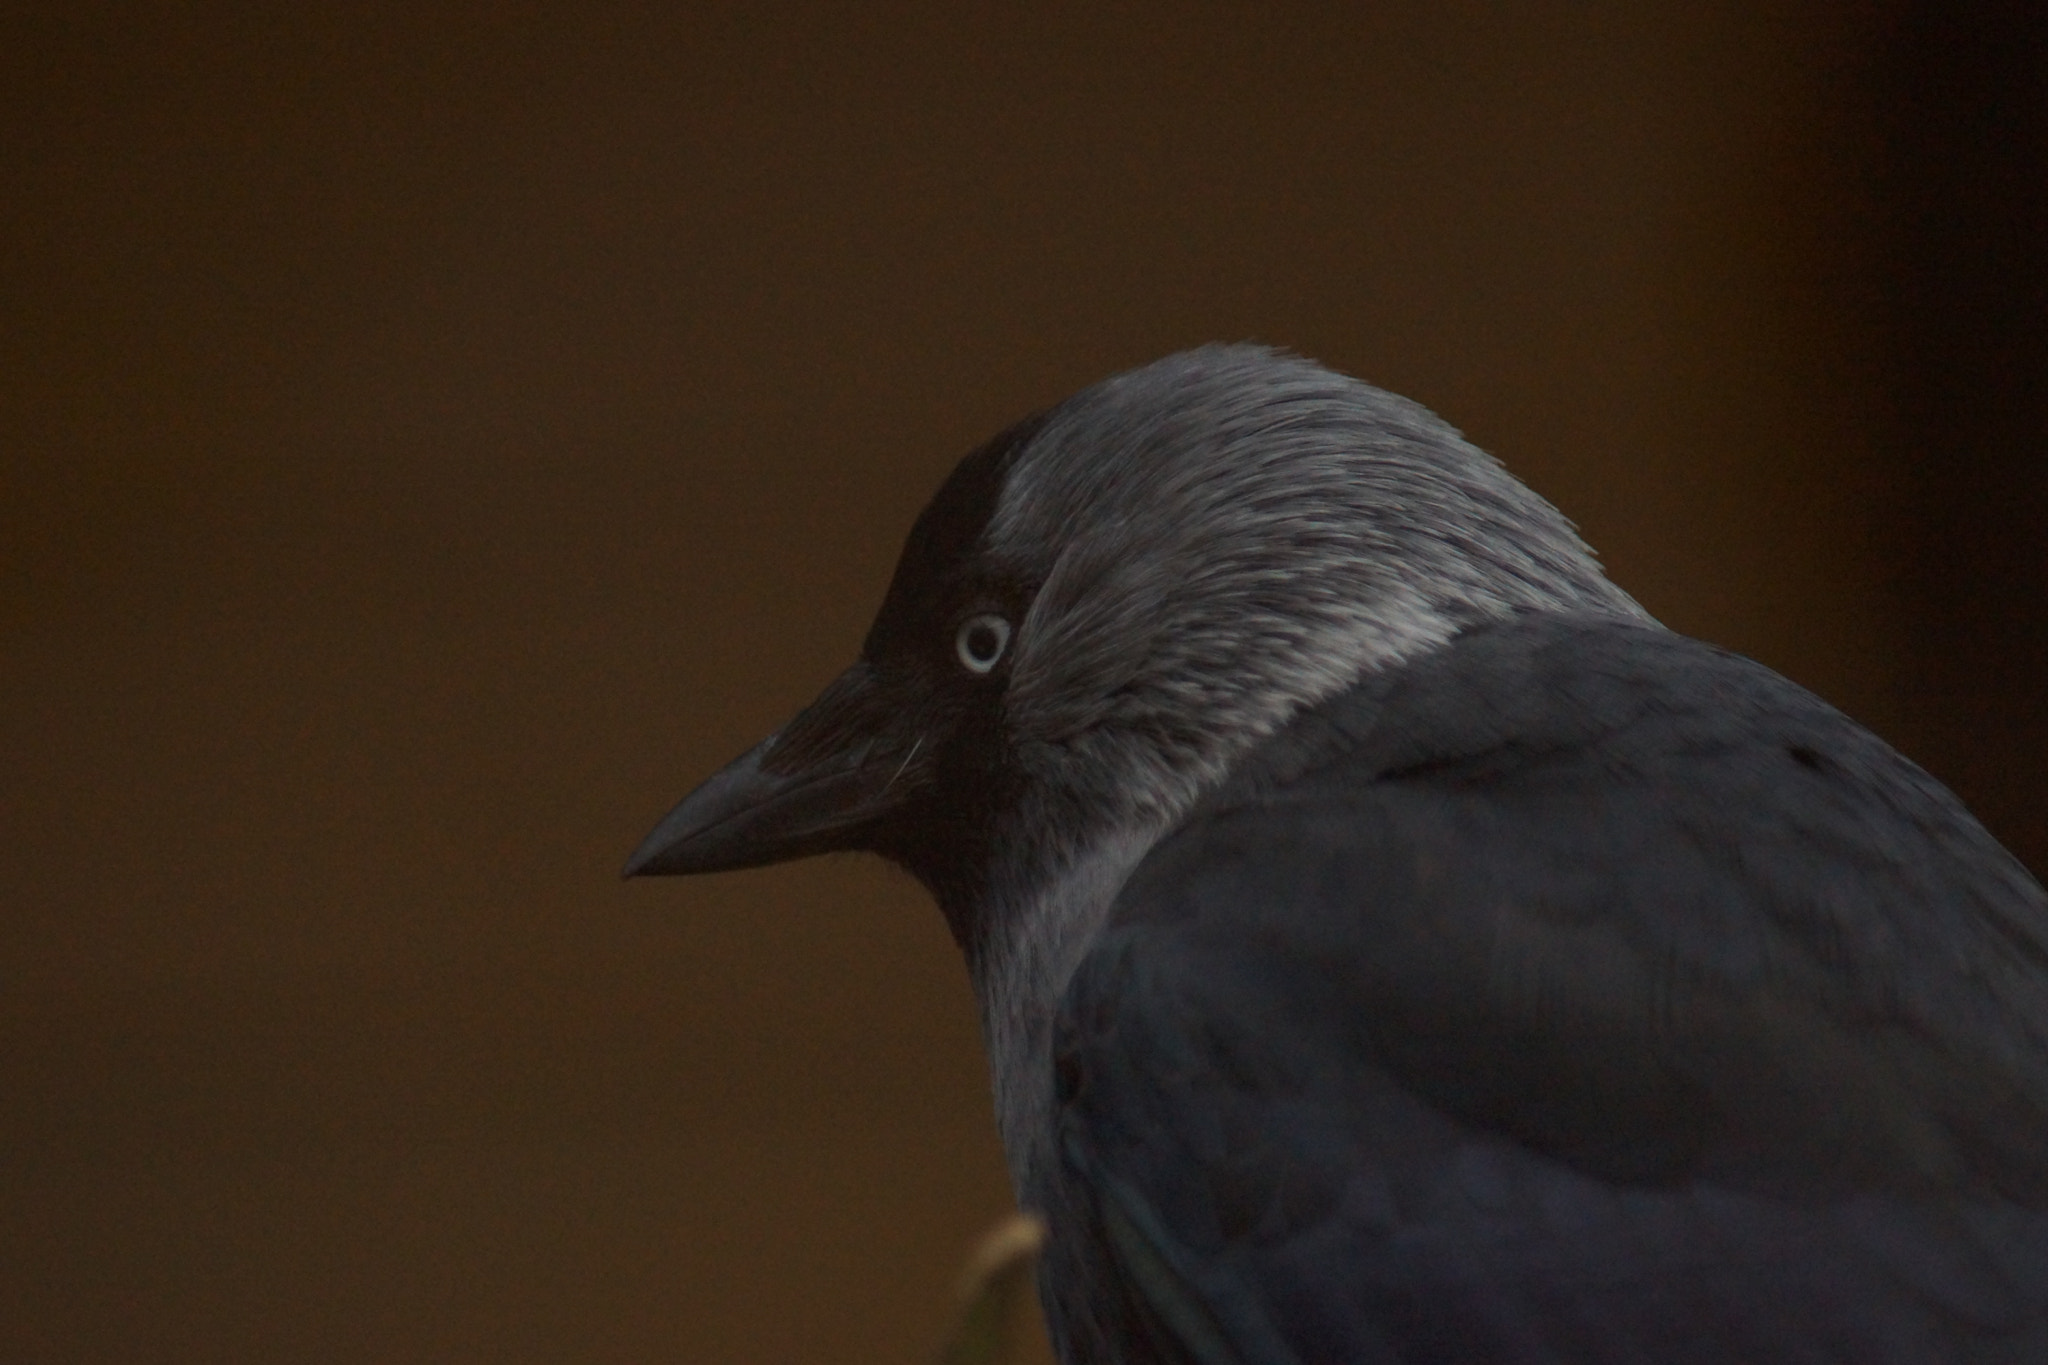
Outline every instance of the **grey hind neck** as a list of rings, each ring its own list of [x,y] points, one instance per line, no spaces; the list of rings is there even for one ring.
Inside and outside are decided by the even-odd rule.
[[[1053,877],[1015,893],[1015,899],[992,908],[995,930],[973,976],[992,1076],[997,1123],[1019,1205],[1035,1208],[1052,1158],[1052,1027],[1061,995],[1131,870],[1164,832],[1160,825],[1148,822],[1115,830],[1066,862]]]

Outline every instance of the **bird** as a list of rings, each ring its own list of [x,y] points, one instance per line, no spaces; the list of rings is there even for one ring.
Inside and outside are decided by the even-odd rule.
[[[995,1118],[1018,1202],[1048,1227],[1038,1287],[1054,1352],[1067,1365],[1677,1365],[2048,1361],[2048,895],[1950,792],[1860,724],[1758,662],[1665,628],[1613,582],[1562,513],[1423,406],[1288,352],[1249,343],[1198,347],[1109,378],[1010,427],[961,462],[916,520],[857,660],[796,717],[682,799],[629,858],[626,875],[715,873],[843,849],[879,853],[924,884],[965,958],[990,1062]]]

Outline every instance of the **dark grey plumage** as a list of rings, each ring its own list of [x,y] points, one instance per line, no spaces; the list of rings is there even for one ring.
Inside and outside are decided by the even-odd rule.
[[[2031,1361],[2048,1359],[2048,905],[2039,886],[1931,779],[1837,712],[1757,665],[1661,630],[1607,580],[1561,516],[1421,408],[1305,362],[1247,346],[1178,355],[1086,391],[969,457],[919,520],[860,661],[801,716],[684,801],[638,851],[628,871],[697,872],[852,846],[883,852],[925,880],[962,945],[983,1011],[1001,1129],[1020,1199],[1053,1228],[1041,1284],[1055,1341],[1068,1361]]]

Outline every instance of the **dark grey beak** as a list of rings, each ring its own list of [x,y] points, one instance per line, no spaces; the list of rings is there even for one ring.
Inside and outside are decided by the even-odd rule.
[[[787,726],[712,776],[675,807],[642,842],[626,863],[623,876],[692,874],[754,867],[820,853],[867,847],[869,831],[899,808],[919,783],[923,769],[913,767],[917,746],[901,744],[871,669],[864,662],[848,670]]]

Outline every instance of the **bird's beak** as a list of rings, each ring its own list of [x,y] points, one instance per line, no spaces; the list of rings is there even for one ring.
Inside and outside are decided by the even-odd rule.
[[[785,727],[719,771],[681,801],[640,844],[624,867],[624,876],[691,874],[753,867],[831,851],[866,847],[868,831],[901,806],[923,777],[915,742],[906,743],[871,668],[862,662],[849,669]]]

